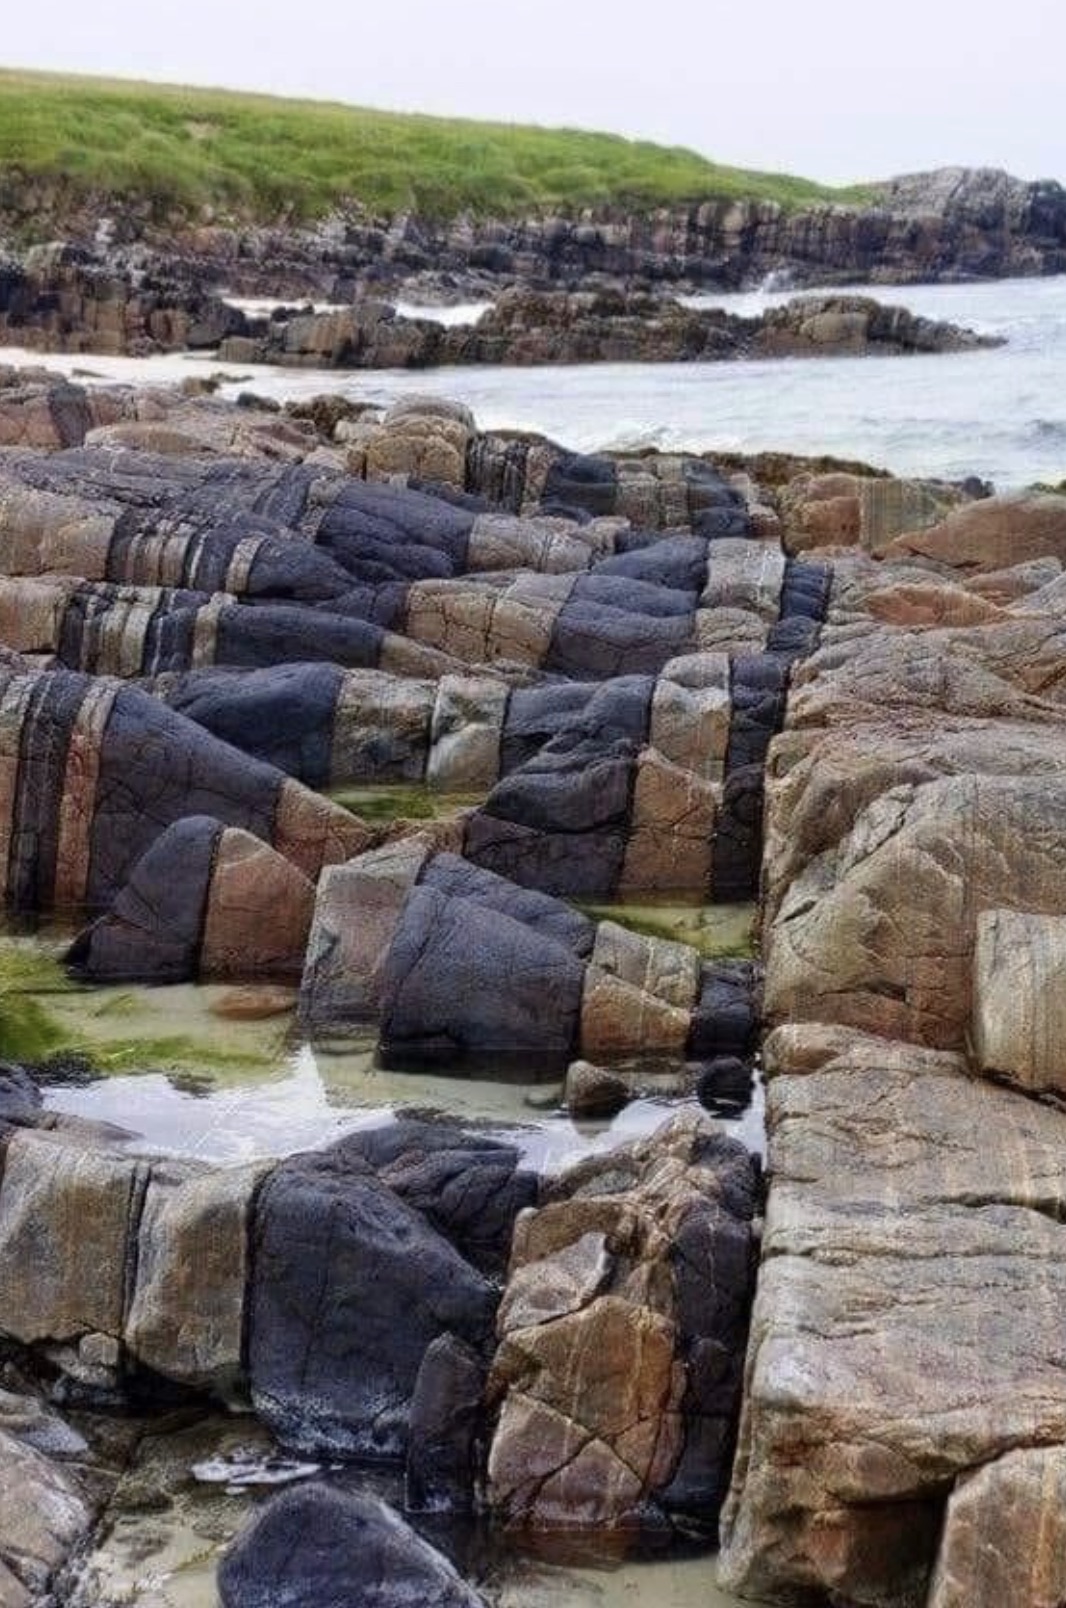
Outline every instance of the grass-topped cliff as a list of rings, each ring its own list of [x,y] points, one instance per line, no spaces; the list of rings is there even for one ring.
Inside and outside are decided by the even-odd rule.
[[[465,211],[503,217],[538,208],[679,204],[716,198],[768,199],[793,207],[830,200],[845,202],[862,200],[862,192],[828,188],[804,179],[720,166],[690,151],[606,134],[383,112],[322,102],[0,69],[0,185],[32,180],[59,185],[74,203],[81,194],[150,203],[156,212],[215,210],[251,219],[312,218],[353,199],[379,214],[408,209],[443,218]]]

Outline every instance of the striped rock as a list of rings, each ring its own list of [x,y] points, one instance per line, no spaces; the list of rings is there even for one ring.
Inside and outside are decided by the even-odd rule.
[[[367,832],[353,816],[269,766],[245,756],[135,688],[61,671],[29,674],[0,670],[0,887],[12,908],[34,910],[108,904],[128,877],[135,863],[166,827],[188,816],[209,811],[226,825],[241,827],[272,846],[307,876],[316,876],[322,866],[367,846]]]
[[[93,981],[139,980],[151,982],[297,980],[302,971],[314,903],[314,885],[292,862],[249,833],[203,816],[183,818],[163,831],[133,868],[107,913],[76,939],[66,959]]]
[[[518,886],[447,852],[435,852],[427,835],[403,839],[325,871],[319,885],[301,992],[301,1017],[311,1031],[322,1037],[377,1026],[386,1057],[460,1063],[486,1058],[543,1066],[564,1066],[579,1053],[592,1059],[749,1053],[756,1016],[754,972],[741,963],[732,984],[687,945],[631,934],[610,921],[597,924],[561,900]]]

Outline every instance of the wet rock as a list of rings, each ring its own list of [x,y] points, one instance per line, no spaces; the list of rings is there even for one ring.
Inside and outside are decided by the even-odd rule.
[[[360,1493],[336,1491],[318,1483],[285,1492],[271,1500],[239,1537],[218,1571],[222,1608],[273,1608],[282,1599],[289,1608],[347,1608],[355,1600],[369,1608],[480,1608],[482,1599],[464,1584],[451,1565],[380,1500]]]
[[[487,1370],[486,1360],[454,1337],[446,1334],[428,1346],[416,1380],[412,1401],[410,1435],[406,1466],[405,1505],[408,1512],[472,1513],[478,1489],[485,1431],[484,1400]]]
[[[628,1103],[631,1096],[628,1082],[606,1068],[596,1066],[586,1061],[575,1061],[567,1070],[563,1095],[564,1103],[571,1116],[576,1118],[603,1119],[612,1117]]]

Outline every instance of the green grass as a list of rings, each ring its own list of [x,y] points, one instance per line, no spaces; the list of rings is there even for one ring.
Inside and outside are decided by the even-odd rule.
[[[309,220],[344,202],[358,201],[377,214],[409,209],[429,217],[450,217],[464,211],[505,217],[533,209],[683,204],[717,198],[771,199],[791,208],[824,201],[859,202],[864,191],[831,189],[800,178],[720,166],[691,151],[599,133],[439,118],[232,92],[0,70],[0,192],[27,179],[53,182],[65,199],[144,201],[157,217],[216,215],[262,221]]]

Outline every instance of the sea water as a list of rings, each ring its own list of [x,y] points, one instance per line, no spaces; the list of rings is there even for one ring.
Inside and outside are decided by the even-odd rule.
[[[317,371],[256,367],[228,370],[222,396],[248,391],[283,401],[331,391],[383,405],[414,392],[454,397],[471,405],[482,429],[513,428],[541,432],[576,450],[660,448],[673,451],[782,451],[857,459],[899,474],[954,479],[977,475],[1003,490],[1066,479],[1066,276],[960,285],[857,288],[857,292],[1005,338],[1002,348],[955,354],[667,364],[603,364],[545,367],[464,367],[419,371]],[[42,364],[86,380],[163,381],[219,370],[216,358],[201,354],[138,359],[42,354],[0,348],[0,361]],[[747,314],[789,298],[786,291],[687,299]],[[441,309],[409,308],[423,316],[441,316]]]

